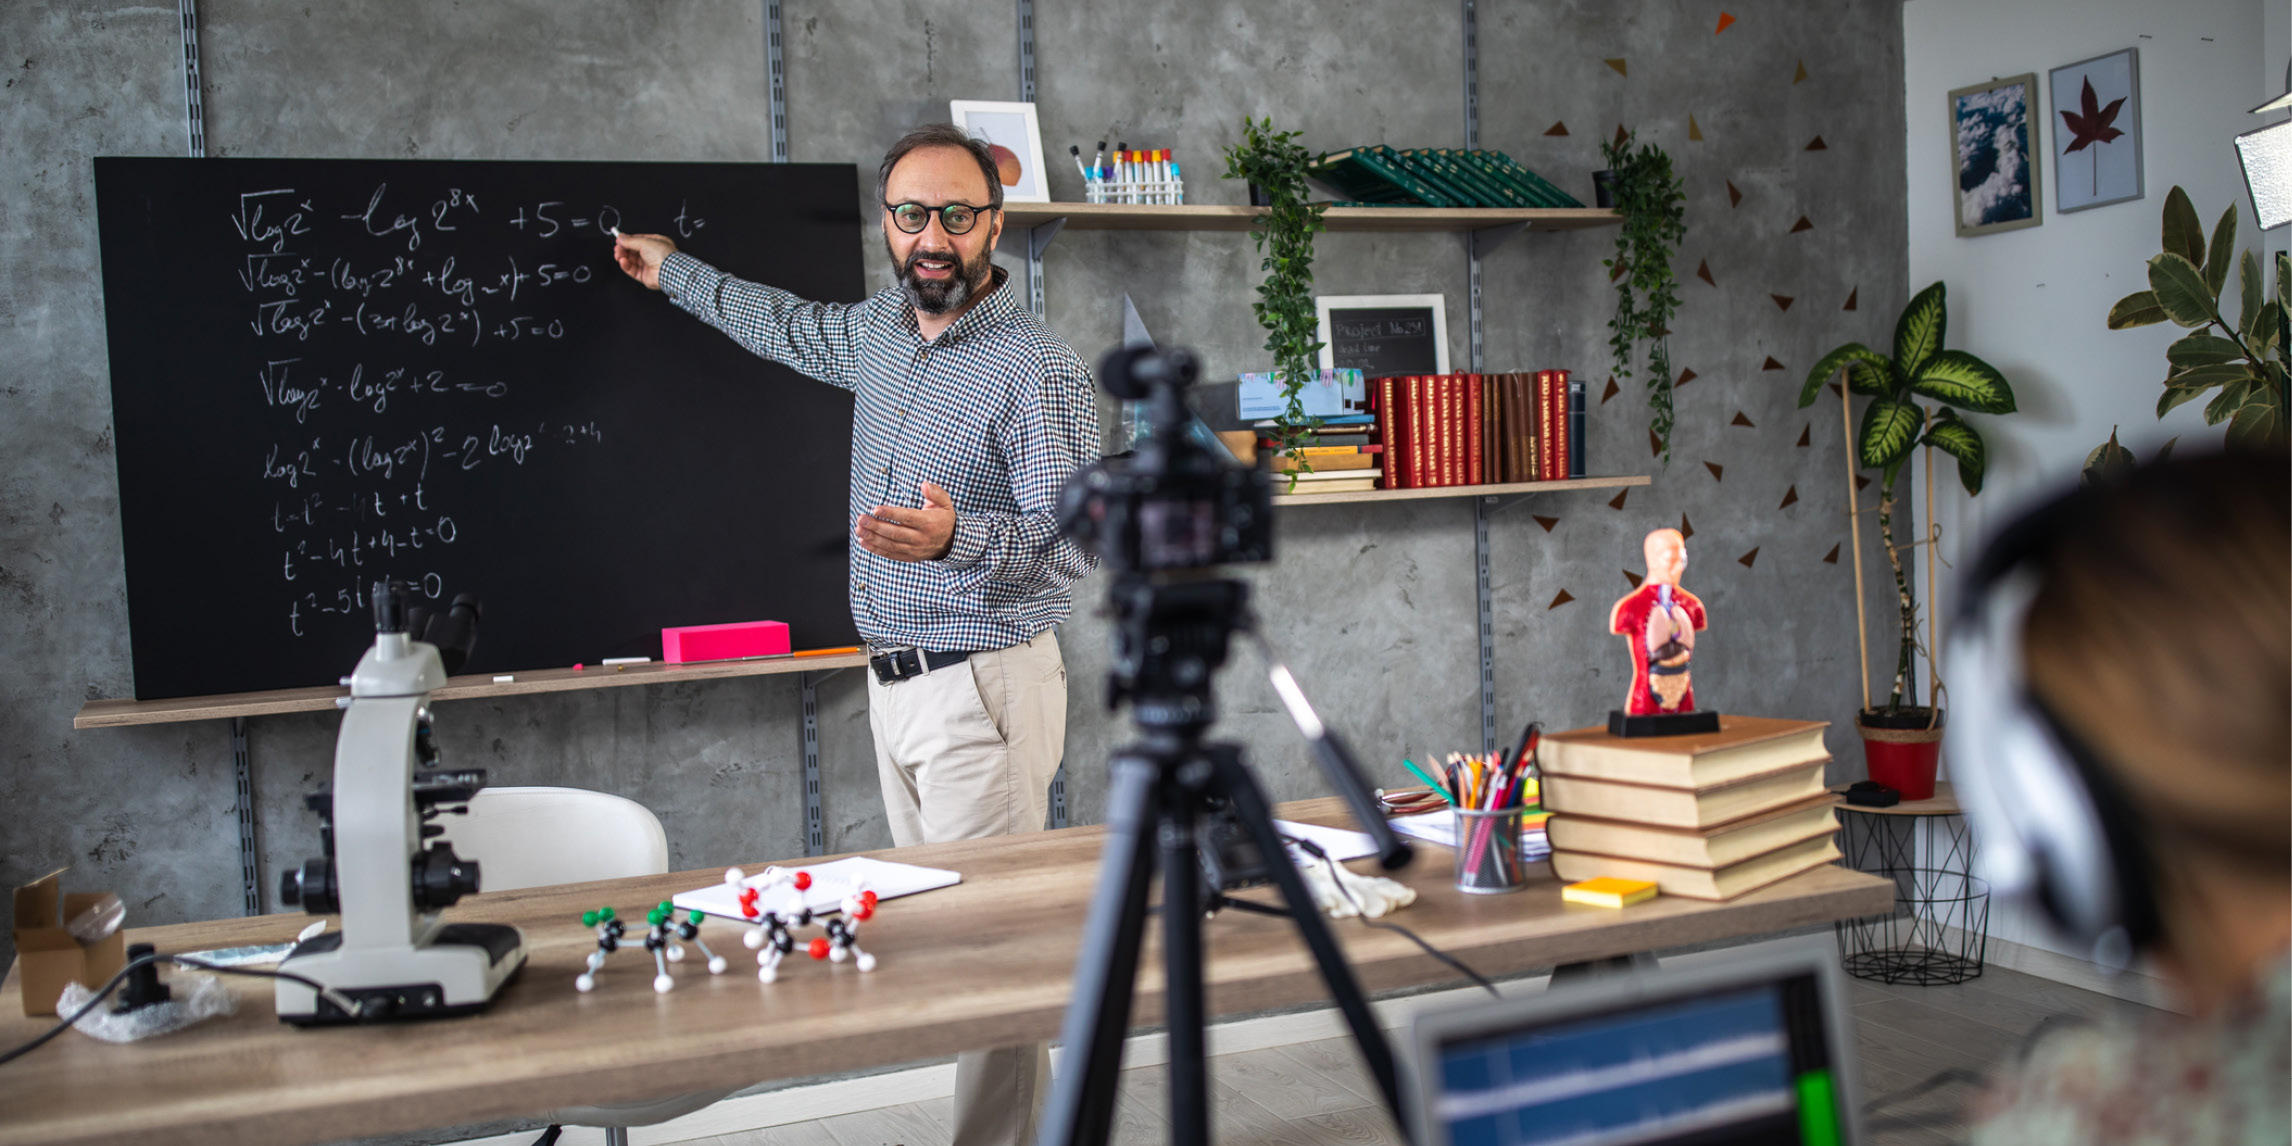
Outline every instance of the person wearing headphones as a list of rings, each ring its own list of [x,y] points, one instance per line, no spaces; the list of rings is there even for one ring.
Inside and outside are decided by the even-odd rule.
[[[2147,954],[2179,993],[2186,1014],[2162,1014],[2141,1024],[2063,1031],[2039,1043],[2023,1066],[1975,1102],[1972,1141],[1977,1144],[2272,1143],[2292,1140],[2292,508],[2285,453],[2231,452],[2152,464],[2054,499],[2001,532],[1969,573],[1950,641],[1954,708],[1946,747],[1977,843],[1977,869],[2000,894],[2033,899],[2063,934],[2095,945],[2097,961],[2117,964]]]

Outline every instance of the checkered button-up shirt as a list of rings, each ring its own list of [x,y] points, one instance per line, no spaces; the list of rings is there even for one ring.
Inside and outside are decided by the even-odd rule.
[[[858,631],[873,647],[916,647],[938,651],[998,649],[1021,643],[1071,615],[1071,584],[1093,569],[1096,558],[1057,532],[1055,498],[1069,475],[1096,459],[1099,429],[1090,373],[1079,355],[1014,298],[999,267],[994,288],[934,340],[924,341],[902,290],[890,287],[857,304],[813,303],[782,290],[735,278],[679,252],[660,265],[659,285],[673,302],[762,356],[855,394],[849,513],[853,520],[878,505],[921,506],[924,480],[948,490],[957,513],[950,551],[937,561],[902,562],[850,545],[850,609]]]

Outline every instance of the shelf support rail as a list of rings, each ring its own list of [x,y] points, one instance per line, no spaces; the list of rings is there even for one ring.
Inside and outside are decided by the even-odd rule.
[[[194,158],[206,158],[202,91],[203,81],[199,64],[197,0],[179,0],[179,12],[187,134],[188,156]]]
[[[1494,658],[1489,514],[1491,498],[1474,498],[1475,568],[1481,719],[1483,751],[1493,753],[1496,749]],[[1476,373],[1484,370],[1483,254],[1523,230],[1524,222],[1478,229],[1465,235],[1469,286],[1469,369]],[[1477,99],[1477,0],[1461,0],[1463,99],[1465,149],[1477,149],[1479,142],[1479,121]]]
[[[817,684],[841,669],[826,673],[798,673],[801,707],[801,741],[804,802],[805,855],[819,855],[825,853],[822,805],[817,706]]]
[[[783,42],[783,23],[782,0],[764,0],[765,34],[768,92],[768,110],[770,130],[770,163],[789,163]]]
[[[260,854],[257,842],[257,825],[252,776],[252,762],[244,717],[234,717],[231,722],[231,740],[235,779],[236,805],[235,809],[240,861],[241,886],[244,914],[251,917],[264,914]]]
[[[1034,6],[1032,0],[1016,0],[1019,76],[1019,101],[1031,103],[1036,100],[1036,66],[1034,32]]]

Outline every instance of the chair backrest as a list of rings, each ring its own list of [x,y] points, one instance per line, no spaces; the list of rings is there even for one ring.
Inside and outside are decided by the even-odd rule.
[[[669,869],[665,832],[656,816],[640,804],[616,795],[562,787],[487,787],[474,794],[467,815],[444,815],[437,819],[457,854],[480,863],[482,891],[495,891],[665,873]]]

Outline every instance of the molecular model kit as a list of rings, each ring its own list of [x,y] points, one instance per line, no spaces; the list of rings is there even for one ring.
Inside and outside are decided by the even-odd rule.
[[[879,901],[876,893],[861,886],[851,887],[841,899],[838,912],[815,912],[803,902],[802,893],[813,887],[813,877],[807,871],[766,867],[761,885],[749,886],[742,868],[727,868],[724,882],[732,888],[743,918],[751,924],[741,938],[747,948],[758,951],[759,981],[768,984],[776,982],[781,961],[796,949],[795,929],[818,925],[824,934],[809,940],[804,949],[814,959],[840,963],[849,958],[861,973],[875,970],[876,957],[857,946],[857,925],[871,918]],[[700,926],[709,916],[697,909],[680,921],[671,903],[664,900],[648,912],[643,948],[653,956],[656,973],[652,986],[657,993],[669,993],[676,984],[667,965],[685,960],[684,942],[698,946],[712,975],[724,973],[729,963],[699,938]],[[582,926],[594,928],[598,948],[587,956],[586,970],[574,980],[578,992],[592,992],[608,956],[622,946],[627,929],[610,905],[581,915]],[[794,900],[793,908],[767,908],[767,896],[775,892]]]

